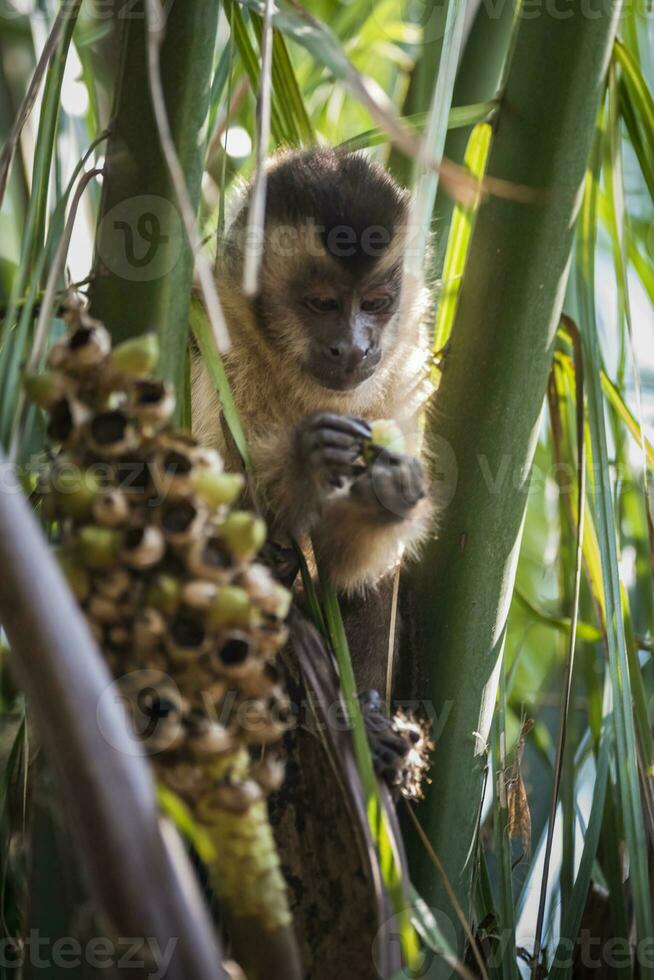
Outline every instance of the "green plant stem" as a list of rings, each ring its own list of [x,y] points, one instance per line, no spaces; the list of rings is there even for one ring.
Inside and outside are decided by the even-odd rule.
[[[158,330],[161,349],[160,374],[175,383],[178,393],[183,393],[188,312],[194,263],[161,144],[153,110],[147,67],[147,25],[143,1],[138,0],[125,20],[120,67],[96,241],[96,254],[90,300],[92,313],[105,322],[116,342],[152,329]],[[165,5],[165,37],[160,50],[161,75],[171,134],[194,212],[198,209],[203,158],[203,130],[209,106],[211,75],[219,5],[201,0]]]
[[[479,211],[439,394],[434,426],[436,460],[434,478],[438,480],[438,458],[454,460],[447,474],[452,499],[441,515],[439,532],[410,576],[412,621],[405,655],[418,671],[411,696],[429,700],[438,716],[449,705],[449,715],[435,755],[432,778],[420,816],[464,909],[469,908],[473,847],[485,759],[484,754],[495,697],[499,664],[515,573],[537,433],[569,267],[573,231],[619,10],[618,2],[597,19],[586,18],[581,0],[575,0],[565,21],[548,15],[521,20],[486,174],[542,190],[543,201],[527,205],[492,197]],[[429,868],[416,861],[414,871],[418,888],[431,906],[450,912],[447,897]],[[447,456],[438,453],[438,445],[447,447]]]
[[[514,22],[515,3],[505,2],[489,9],[484,2],[480,4],[465,45],[457,73],[453,96],[453,105],[458,106],[495,99],[498,92],[509,48]],[[436,273],[440,275],[447,237],[443,232],[448,226],[452,216],[453,202],[451,196],[441,189],[437,195],[433,218],[436,235]],[[462,128],[457,132],[449,132],[445,144],[444,155],[455,163],[463,163],[470,131]]]

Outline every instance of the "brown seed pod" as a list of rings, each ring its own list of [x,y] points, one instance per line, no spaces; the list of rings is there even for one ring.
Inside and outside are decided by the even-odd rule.
[[[158,449],[152,467],[153,477],[160,496],[166,499],[187,496],[193,492],[193,473],[195,442],[184,439],[165,436],[160,439]]]
[[[95,577],[93,585],[96,592],[113,600],[117,600],[123,597],[128,591],[132,583],[132,578],[129,572],[120,566],[109,571]]]
[[[260,662],[256,656],[256,652],[250,634],[242,630],[230,630],[220,635],[219,639],[215,641],[209,656],[211,666],[217,674],[230,678],[240,678],[260,669]]]
[[[164,639],[167,650],[174,659],[183,661],[189,658],[197,657],[207,650],[207,632],[203,617],[193,610],[183,609],[173,618],[166,631]]]
[[[165,542],[160,529],[152,525],[137,525],[128,529],[124,535],[121,557],[126,564],[135,569],[144,569],[152,567],[160,561],[165,551]]]
[[[186,555],[187,568],[191,574],[220,583],[225,583],[230,581],[233,571],[233,560],[224,540],[217,534],[213,533],[205,537],[201,537],[191,542]]]
[[[111,348],[111,339],[109,333],[103,325],[84,314],[80,325],[74,329],[66,340],[53,346],[48,359],[48,365],[53,368],[58,369],[64,368],[73,373],[82,373],[100,365],[108,355]]]
[[[93,515],[96,521],[100,524],[112,527],[124,524],[129,516],[129,508],[126,496],[122,491],[116,488],[107,488],[95,497],[93,504]]]
[[[50,416],[47,428],[48,438],[53,442],[60,445],[73,446],[79,442],[83,435],[90,416],[89,409],[78,400],[70,395],[65,395],[54,402],[50,412]]]
[[[184,584],[182,592],[182,598],[184,603],[191,608],[199,610],[206,610],[211,606],[215,599],[217,591],[217,585],[213,582],[201,579],[194,579]]]
[[[287,698],[280,689],[265,698],[248,700],[239,704],[233,716],[234,721],[240,725],[242,739],[251,744],[267,744],[277,741],[288,728],[290,717],[290,706]]]
[[[211,755],[234,751],[237,744],[233,735],[221,724],[208,718],[200,711],[191,711],[186,720],[189,751],[198,753],[200,755]]]
[[[238,678],[239,687],[243,697],[256,699],[268,697],[279,689],[280,675],[278,670],[274,663],[265,661],[258,664],[258,669]]]
[[[156,336],[136,338],[111,350],[108,332],[80,310],[71,310],[71,336],[50,353],[50,374],[30,380],[35,399],[50,410],[50,431],[78,471],[95,471],[102,460],[105,472],[75,496],[48,494],[71,560],[72,571],[91,626],[114,672],[124,677],[135,726],[164,781],[210,821],[221,811],[244,812],[282,782],[283,767],[279,759],[265,755],[255,763],[247,746],[263,746],[278,739],[287,727],[289,712],[272,659],[287,635],[283,623],[291,598],[262,565],[250,565],[265,538],[264,522],[250,511],[232,509],[244,486],[243,476],[225,472],[220,453],[200,446],[194,437],[175,431],[169,422],[175,403],[172,387],[149,376],[157,356]]]
[[[134,415],[141,424],[154,427],[158,427],[168,421],[174,410],[175,404],[175,398],[173,389],[171,385],[158,379],[144,378],[138,380],[133,383],[129,392],[129,406]]]
[[[253,629],[253,638],[262,657],[267,658],[273,658],[285,644],[288,638],[288,628],[283,624],[273,623],[265,623],[258,626]]]
[[[197,505],[190,499],[178,499],[162,505],[159,517],[161,528],[166,539],[170,544],[180,546],[191,543],[197,536],[202,526],[205,516],[205,512],[203,508]]]
[[[126,455],[109,463],[112,481],[119,488],[129,497],[130,505],[134,503],[148,504],[155,490],[149,461],[137,452],[125,454]]]
[[[182,659],[176,658],[169,660],[169,669],[180,689],[196,709],[204,713],[208,713],[213,717],[218,717],[212,706],[220,702],[226,693],[226,683],[224,678],[214,678],[207,667],[208,655],[206,650],[198,656],[186,657]]]
[[[161,643],[166,630],[166,624],[162,615],[155,609],[146,607],[137,614],[134,623],[134,641],[136,650],[145,653],[156,649]]]
[[[139,737],[143,741],[145,750],[150,754],[174,749],[183,743],[185,736],[183,720],[188,707],[174,682],[158,671],[146,670],[126,674],[118,680],[121,693],[128,702],[127,707],[133,722],[133,726]]]
[[[115,408],[96,414],[89,423],[89,444],[95,453],[102,458],[110,459],[125,455],[137,447],[138,435],[127,413],[122,408]]]

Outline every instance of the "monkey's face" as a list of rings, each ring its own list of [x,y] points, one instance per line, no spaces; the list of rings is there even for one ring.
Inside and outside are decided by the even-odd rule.
[[[384,170],[361,155],[320,148],[280,155],[272,164],[268,173],[263,260],[258,294],[254,302],[254,317],[268,345],[276,351],[286,364],[327,389],[346,392],[361,386],[379,370],[396,341],[402,316],[398,313],[409,198]],[[240,282],[246,239],[247,207],[242,209],[231,233],[232,279]]]
[[[306,340],[306,350],[302,367],[323,386],[335,390],[347,391],[355,388],[373,375],[382,361],[384,345],[388,340],[389,326],[398,308],[398,290],[390,279],[366,282],[349,281],[342,275],[340,283],[335,277],[313,276],[299,283],[293,297],[295,312]]]
[[[284,359],[322,386],[335,391],[351,391],[372,377],[383,362],[386,351],[391,350],[396,336],[402,269],[402,239],[398,235],[397,247],[389,249],[387,240],[377,261],[347,263],[347,256],[337,256],[325,241],[325,235],[310,222],[295,229],[292,244],[282,252],[277,234],[270,232],[265,252],[260,293],[256,302],[257,319],[270,344],[276,348]]]

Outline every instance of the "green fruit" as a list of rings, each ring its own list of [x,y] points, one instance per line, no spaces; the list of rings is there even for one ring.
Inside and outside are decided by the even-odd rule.
[[[198,495],[204,502],[213,507],[230,504],[235,501],[242,489],[245,482],[243,476],[237,473],[228,473],[215,470],[201,470],[193,477],[193,486]]]
[[[50,409],[65,393],[65,385],[61,375],[49,372],[37,374],[24,374],[23,383],[28,398],[38,406],[44,409]]]
[[[371,437],[365,441],[363,451],[364,459],[370,463],[380,451],[386,449],[396,453],[405,453],[405,440],[402,431],[396,422],[391,419],[380,419],[371,422]]]
[[[220,533],[226,542],[233,555],[240,560],[245,560],[254,556],[264,544],[266,537],[266,526],[263,520],[248,511],[233,511],[227,517],[220,528]]]
[[[78,537],[79,552],[83,563],[93,570],[102,570],[110,567],[117,561],[121,543],[121,535],[113,529],[94,525],[87,525],[80,529]]]
[[[146,595],[146,604],[165,614],[173,614],[179,607],[182,588],[181,582],[176,578],[168,574],[159,574],[151,584]]]
[[[73,468],[67,469],[55,470],[52,477],[53,489],[58,511],[66,516],[79,520],[90,516],[94,502],[101,488],[98,478],[93,472]]]
[[[151,373],[158,363],[160,351],[158,339],[156,333],[149,333],[124,341],[113,349],[110,358],[110,362],[113,368],[123,374],[131,376],[138,377]]]
[[[248,593],[243,589],[233,586],[223,586],[218,592],[208,612],[208,621],[211,628],[220,629],[231,627],[246,627],[250,625],[253,611]]]

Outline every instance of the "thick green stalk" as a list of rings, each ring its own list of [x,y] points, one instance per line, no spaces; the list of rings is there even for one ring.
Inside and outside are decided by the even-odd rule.
[[[498,671],[516,567],[538,426],[568,272],[573,230],[620,5],[613,1],[589,18],[581,0],[573,0],[566,20],[542,11],[538,17],[521,20],[486,174],[532,188],[539,193],[531,204],[491,196],[478,214],[431,433],[436,453],[434,480],[441,480],[446,496],[438,537],[430,543],[422,559],[410,572],[412,614],[404,661],[416,667],[412,695],[432,703],[437,716],[446,718],[435,755],[432,779],[419,815],[464,909],[469,907],[475,836],[489,727],[495,700]],[[420,891],[431,906],[444,910],[457,925],[440,881],[416,848],[413,872]]]
[[[508,54],[514,21],[515,3],[502,1],[499,6],[481,2],[466,42],[457,74],[452,101],[453,106],[463,106],[474,102],[492,100],[497,94]],[[437,195],[433,218],[435,237],[436,274],[441,273],[447,236],[444,232],[451,220],[453,204],[452,198],[441,188]],[[462,165],[470,132],[466,127],[456,132],[450,131],[445,144],[444,155],[451,160]]]
[[[138,0],[124,22],[121,62],[96,242],[96,256],[91,298],[92,313],[104,321],[117,341],[156,328],[161,342],[160,373],[183,391],[187,323],[194,259],[186,237],[176,197],[161,148],[160,136],[154,117],[147,72],[146,23],[144,5]],[[198,207],[202,169],[203,131],[209,105],[211,74],[218,15],[217,0],[186,0],[163,6],[165,38],[160,53],[161,73],[171,132],[194,210]]]

